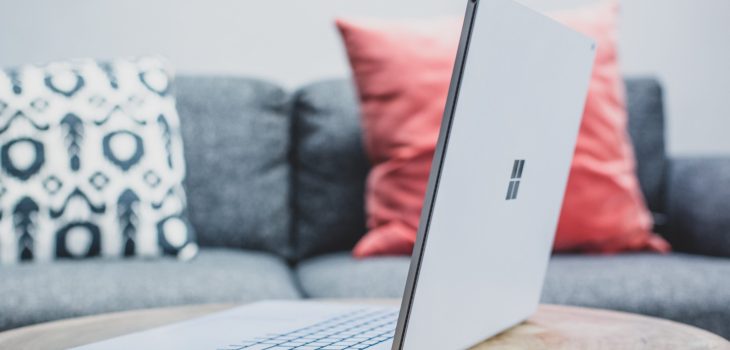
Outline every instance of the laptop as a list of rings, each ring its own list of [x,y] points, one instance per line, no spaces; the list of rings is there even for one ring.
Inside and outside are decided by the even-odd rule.
[[[195,319],[84,346],[78,349],[277,349],[463,349],[476,344],[528,318],[537,308],[564,194],[596,49],[594,42],[546,17],[510,0],[469,0],[446,106],[401,308],[316,301],[268,301],[251,304]]]

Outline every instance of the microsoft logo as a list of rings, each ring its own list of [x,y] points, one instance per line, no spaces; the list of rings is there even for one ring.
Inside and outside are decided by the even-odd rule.
[[[511,179],[506,196],[506,200],[512,200],[516,199],[524,166],[526,161],[525,160],[515,160],[514,163],[511,175]]]

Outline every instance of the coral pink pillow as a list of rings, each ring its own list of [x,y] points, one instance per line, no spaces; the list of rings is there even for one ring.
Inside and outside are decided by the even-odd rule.
[[[357,245],[354,252],[357,257],[384,254],[410,254],[414,244],[424,195],[447,94],[457,46],[460,21],[451,18],[435,21],[383,22],[337,22],[347,47],[361,101],[365,148],[373,166],[367,180],[366,193],[366,208],[368,232]]]
[[[460,32],[460,20],[445,20],[433,21],[366,21],[338,20],[337,25],[343,37],[360,97],[365,147],[373,166],[367,180],[366,205],[368,232],[356,246],[353,252],[357,257],[411,253],[414,244],[424,195],[449,85]],[[667,252],[669,245],[650,231],[652,223],[650,214],[644,203],[635,173],[635,160],[626,130],[627,116],[624,105],[623,84],[618,68],[616,41],[617,5],[608,3],[581,10],[553,14],[558,20],[594,38],[599,48],[557,233],[555,249],[559,251],[612,252],[647,249]]]
[[[556,236],[554,249],[558,251],[577,251],[610,253],[631,250],[652,250],[664,252],[669,250],[669,244],[651,232],[653,224],[650,213],[646,206],[635,172],[635,158],[627,131],[628,118],[625,105],[624,87],[618,64],[616,21],[618,16],[618,7],[616,3],[606,3],[592,8],[554,14],[554,18],[572,28],[597,40],[598,48],[582,122],[580,129]]]

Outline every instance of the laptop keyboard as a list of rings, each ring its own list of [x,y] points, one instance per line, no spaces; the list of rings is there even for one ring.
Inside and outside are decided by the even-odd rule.
[[[232,344],[217,350],[237,350],[241,349],[250,350],[283,350],[287,349],[306,350],[320,349],[325,350],[342,350],[369,349],[379,344],[393,339],[398,315],[398,311],[384,310],[361,309],[346,313],[306,327],[279,334],[270,334],[266,336],[244,341],[239,344]]]

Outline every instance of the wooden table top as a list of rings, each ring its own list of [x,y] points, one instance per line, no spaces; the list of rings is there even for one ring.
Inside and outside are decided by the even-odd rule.
[[[730,349],[730,342],[709,332],[690,326],[670,321],[627,313],[593,309],[552,305],[541,305],[537,313],[528,320],[472,348],[475,349],[669,349]],[[0,333],[0,349],[65,349],[197,317],[231,308],[236,305],[215,304],[139,310],[84,317],[58,321],[25,327]],[[380,304],[398,304],[397,300],[377,301]]]

